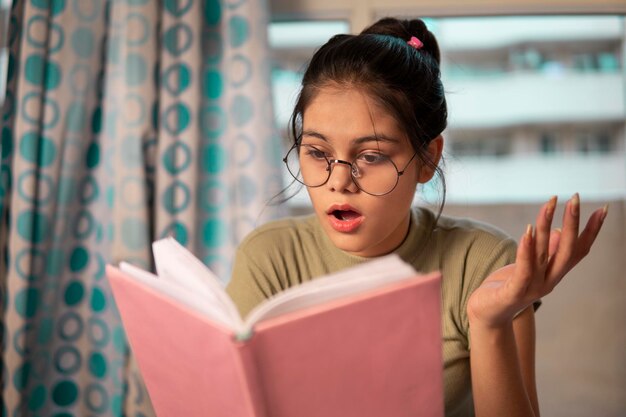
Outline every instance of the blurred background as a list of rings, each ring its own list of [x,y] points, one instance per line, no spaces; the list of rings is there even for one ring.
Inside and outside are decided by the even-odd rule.
[[[493,224],[516,237],[521,235],[541,204],[557,194],[561,205],[576,192],[581,193],[583,217],[608,203],[610,213],[591,253],[543,303],[537,314],[537,379],[542,416],[626,416],[626,204],[626,5],[620,0],[563,0],[558,2],[473,0],[280,0],[258,1],[232,0],[2,0],[0,7],[0,97],[3,103],[0,155],[0,266],[2,362],[0,416],[150,416],[154,414],[128,345],[104,275],[104,264],[127,260],[151,268],[150,241],[172,234],[228,282],[235,246],[254,227],[269,219],[312,212],[304,192],[277,208],[266,204],[290,180],[280,161],[287,147],[286,129],[304,67],[314,50],[336,33],[356,33],[382,16],[423,17],[439,41],[450,116],[444,149],[447,192],[444,214],[471,217]],[[440,200],[440,184],[434,182],[421,189],[414,204],[436,207]]]

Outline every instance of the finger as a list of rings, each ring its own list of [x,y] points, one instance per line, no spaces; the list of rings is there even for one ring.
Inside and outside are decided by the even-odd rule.
[[[544,280],[547,280],[552,275],[551,271],[554,269],[555,255],[558,251],[561,235],[561,229],[557,228],[552,231],[550,235],[549,252],[549,256],[550,256],[549,260],[544,277]]]
[[[520,240],[517,251],[515,265],[515,271],[512,277],[507,281],[507,285],[513,297],[518,298],[525,294],[528,287],[532,281],[534,266],[534,242],[532,225],[529,224],[524,234]]]
[[[580,209],[580,202],[578,192],[567,202],[564,212],[563,227],[559,242],[559,246],[550,264],[546,278],[550,280],[559,280],[567,272],[570,263],[574,255],[576,245],[578,238],[578,233]]]
[[[603,206],[605,207],[595,210],[590,217],[585,227],[578,240],[575,254],[574,255],[574,264],[580,262],[589,252],[597,236],[608,213],[608,205]]]
[[[548,249],[549,257],[552,259],[557,251],[558,250],[561,233],[561,229],[555,229],[550,232],[549,251]]]
[[[568,264],[561,271],[557,271],[558,265],[553,265],[551,261],[548,267],[548,271],[546,275],[550,285],[553,287],[557,285],[566,273],[582,260],[589,252],[601,228],[608,213],[608,205],[605,205],[604,207],[593,212],[589,219],[576,244],[575,251],[570,259]],[[558,248],[560,239],[555,237],[560,232],[557,228],[556,234],[554,231],[551,238],[550,251],[552,254],[552,245],[556,245],[555,253],[558,253]],[[554,238],[554,243],[551,242]]]
[[[540,209],[536,222],[535,243],[535,253],[537,266],[543,271],[547,265],[548,261],[549,252],[550,230],[558,197],[554,196]]]

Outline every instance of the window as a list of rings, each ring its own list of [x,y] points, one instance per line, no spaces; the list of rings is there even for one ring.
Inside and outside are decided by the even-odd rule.
[[[549,155],[554,155],[557,151],[557,139],[555,134],[551,132],[542,132],[540,136],[540,150],[542,154]]]
[[[268,29],[268,35],[272,58],[272,76],[273,101],[277,127],[282,131],[285,131],[298,94],[304,69],[315,50],[324,44],[329,38],[338,33],[349,33],[350,29],[347,21],[332,21],[320,20],[318,21],[287,21],[270,23]]]
[[[584,132],[579,134],[577,139],[577,149],[580,154],[610,154],[614,149],[614,144],[610,133],[606,131],[598,131],[594,132]]]
[[[626,194],[625,79],[622,54],[625,47],[624,16],[545,16],[436,18],[426,19],[429,27],[437,36],[442,53],[442,76],[449,106],[449,126],[445,133],[446,179],[448,187],[447,202],[472,202],[543,201],[554,189],[565,194],[577,192],[600,198]],[[347,20],[293,20],[272,23],[268,29],[273,58],[272,78],[277,126],[285,138],[287,125],[298,91],[303,69],[316,48],[338,33],[350,33],[350,26]],[[300,192],[291,205],[309,204],[305,194]],[[606,189],[596,185],[610,177],[612,182]]]
[[[623,51],[626,45],[623,16],[536,16],[496,17],[433,18],[426,22],[438,38],[442,54],[442,76],[449,107],[449,126],[444,135],[446,139],[448,199],[449,203],[462,202],[490,203],[514,201],[543,201],[554,189],[564,194],[572,194],[577,191],[595,199],[626,195],[625,110],[625,76]],[[606,182],[606,188],[597,186]]]
[[[479,138],[465,137],[466,138],[456,137],[454,141],[450,145],[450,153],[456,157],[463,158],[467,157],[482,158],[499,158],[507,156],[511,153],[511,143],[510,138],[503,136],[501,137],[483,137]]]

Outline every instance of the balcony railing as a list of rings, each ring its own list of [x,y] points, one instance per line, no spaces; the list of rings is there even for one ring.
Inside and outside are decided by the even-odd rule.
[[[444,84],[447,91],[451,129],[482,128],[496,128],[529,124],[556,123],[575,123],[623,121],[626,114],[623,81],[623,75],[616,73],[567,73],[551,76],[546,74],[524,73],[513,74],[481,78],[451,80]]]

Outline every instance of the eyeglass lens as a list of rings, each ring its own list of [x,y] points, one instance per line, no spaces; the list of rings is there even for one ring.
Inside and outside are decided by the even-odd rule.
[[[354,182],[364,192],[375,195],[382,195],[391,192],[397,184],[399,174],[396,166],[387,156],[373,152],[361,154],[352,162],[333,160],[329,160],[323,151],[309,145],[293,146],[288,153],[285,162],[290,173],[296,180],[309,187],[316,187],[326,184],[335,166],[340,163],[351,165],[350,173]]]

